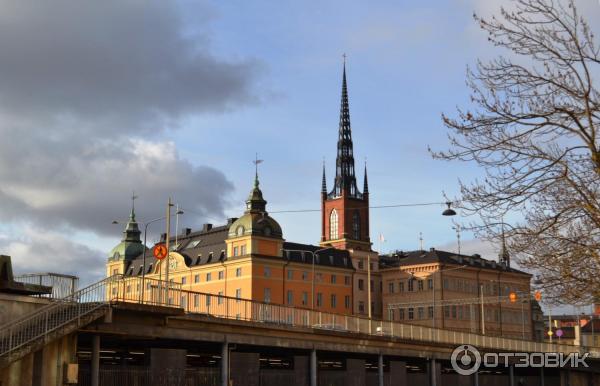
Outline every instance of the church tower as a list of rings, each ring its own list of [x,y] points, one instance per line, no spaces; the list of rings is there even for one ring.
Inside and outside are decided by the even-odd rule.
[[[321,246],[333,246],[337,248],[370,251],[371,245],[369,234],[369,197],[366,166],[365,167],[363,193],[358,190],[356,181],[348,97],[345,62],[344,62],[338,140],[337,145],[336,170],[333,188],[329,193],[326,186],[325,166],[323,171],[321,195],[322,209],[322,227]]]

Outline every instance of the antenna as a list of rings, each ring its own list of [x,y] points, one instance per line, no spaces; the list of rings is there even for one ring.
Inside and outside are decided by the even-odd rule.
[[[423,247],[423,237],[422,232],[419,232],[420,249],[421,251],[424,250]]]
[[[457,254],[461,255],[461,232],[462,228],[461,228],[460,224],[455,224],[457,225],[451,228],[456,231],[457,243]]]

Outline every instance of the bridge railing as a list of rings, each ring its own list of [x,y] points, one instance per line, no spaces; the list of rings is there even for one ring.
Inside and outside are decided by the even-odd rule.
[[[79,278],[76,276],[53,273],[37,273],[33,274],[25,274],[13,277],[15,281],[18,282],[52,287],[52,294],[47,294],[37,295],[40,297],[45,297],[55,299],[60,299],[71,295],[78,290]]]
[[[177,289],[176,291],[179,296],[179,305],[184,308],[186,312],[203,314],[214,317],[275,324],[284,326],[299,327],[353,333],[401,339],[409,341],[440,343],[456,346],[463,344],[469,344],[481,349],[487,349],[496,351],[523,352],[539,352],[543,353],[562,352],[566,353],[577,352],[590,352],[591,356],[600,357],[600,351],[586,347],[557,343],[549,343],[482,335],[464,332],[433,328],[390,321],[377,320],[351,315],[346,315],[323,312],[220,295]]]

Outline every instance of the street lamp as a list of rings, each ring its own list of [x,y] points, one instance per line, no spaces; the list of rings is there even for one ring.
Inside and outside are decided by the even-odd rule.
[[[306,250],[286,249],[282,249],[282,251],[289,252],[297,252],[302,253],[307,252],[311,254],[312,256],[312,272],[311,295],[311,309],[314,310],[314,305],[315,277],[315,255],[318,255],[318,253],[332,249],[336,249],[333,247],[328,247],[326,248],[318,249],[315,251]]]
[[[451,204],[453,204],[449,201],[447,202],[446,203],[447,207],[448,208],[443,211],[442,215],[447,216],[454,216],[457,214],[456,211],[451,208]]]

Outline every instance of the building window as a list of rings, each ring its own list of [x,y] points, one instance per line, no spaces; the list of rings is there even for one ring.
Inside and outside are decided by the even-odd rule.
[[[236,299],[240,300],[242,296],[242,290],[243,289],[240,288],[236,289],[235,295]]]
[[[292,280],[293,278],[293,270],[288,270],[287,273],[287,278],[288,280]]]
[[[264,302],[266,303],[270,303],[271,301],[271,289],[269,288],[264,288]]]
[[[308,293],[306,292],[302,292],[302,305],[308,305]]]
[[[352,224],[352,230],[353,238],[356,240],[360,240],[360,216],[358,212],[359,211],[355,211],[353,215]]]
[[[182,277],[181,285],[182,284],[186,284],[187,280],[186,281],[187,278],[186,277]]]
[[[399,282],[399,284],[398,288],[399,292],[404,292],[404,282]]]
[[[422,280],[418,280],[418,290],[421,291],[424,289],[424,285]]]
[[[450,306],[444,306],[444,315],[446,318],[450,318]]]
[[[332,284],[336,284],[336,275],[332,274],[331,277],[331,282]]]
[[[348,295],[346,295],[344,299],[344,304],[346,309],[349,309],[351,306],[350,296]]]
[[[358,282],[358,287],[360,291],[364,290],[364,281],[363,279],[359,279]]]
[[[239,249],[236,245],[233,249],[233,256],[238,256],[239,254]]]
[[[452,318],[455,319],[457,318],[457,310],[455,305],[453,305],[451,309],[452,311]]]
[[[411,279],[408,280],[408,291],[410,292],[414,291],[414,282],[415,280],[411,278]]]
[[[241,277],[242,275],[242,268],[236,268],[236,277]]]
[[[201,275],[197,274],[195,275],[194,276],[194,283],[199,283],[200,281],[200,276]]]
[[[317,293],[316,303],[317,307],[321,307],[322,305],[322,293]]]
[[[400,309],[399,310],[399,320],[404,320],[405,316],[405,313],[403,308],[402,308]]]
[[[330,240],[334,240],[338,239],[338,215],[336,209],[331,210],[330,219]]]
[[[365,310],[364,302],[363,301],[359,301],[358,307],[359,311],[359,313],[364,314]]]
[[[240,255],[245,255],[246,253],[246,245],[242,245],[240,248]]]
[[[337,304],[337,298],[335,294],[331,294],[331,308],[336,308]]]
[[[360,269],[364,269],[364,261],[363,259],[359,259],[358,264],[358,268]]]
[[[223,280],[224,278],[224,271],[219,271],[218,274],[218,278],[219,280]]]
[[[429,306],[428,309],[428,318],[433,319],[434,317],[434,308],[433,306]]]
[[[414,308],[410,307],[412,308],[408,308],[408,318],[409,320],[413,320],[414,318]]]
[[[395,283],[392,282],[388,283],[388,292],[391,294],[395,293],[394,292],[394,284]]]
[[[373,292],[374,290],[374,282],[372,279],[370,282],[370,291]]]
[[[351,285],[351,277],[349,276],[345,276],[344,279],[344,284],[347,285]]]
[[[223,304],[223,299],[224,301],[223,295],[223,291],[219,291],[218,294],[218,303],[219,305]]]
[[[394,320],[394,309],[389,309],[389,320],[392,321]]]
[[[271,268],[269,267],[264,267],[264,276],[267,277],[271,277]]]
[[[308,279],[308,272],[304,271],[302,273],[302,280],[307,281]]]
[[[207,273],[206,276],[206,280],[207,282],[211,281],[211,273]]]
[[[428,279],[428,286],[427,286],[429,290],[432,290],[433,288],[433,279]]]
[[[293,292],[290,290],[288,290],[287,293],[287,304],[289,305],[293,305]]]
[[[418,319],[424,319],[424,308],[422,307],[418,307]]]

